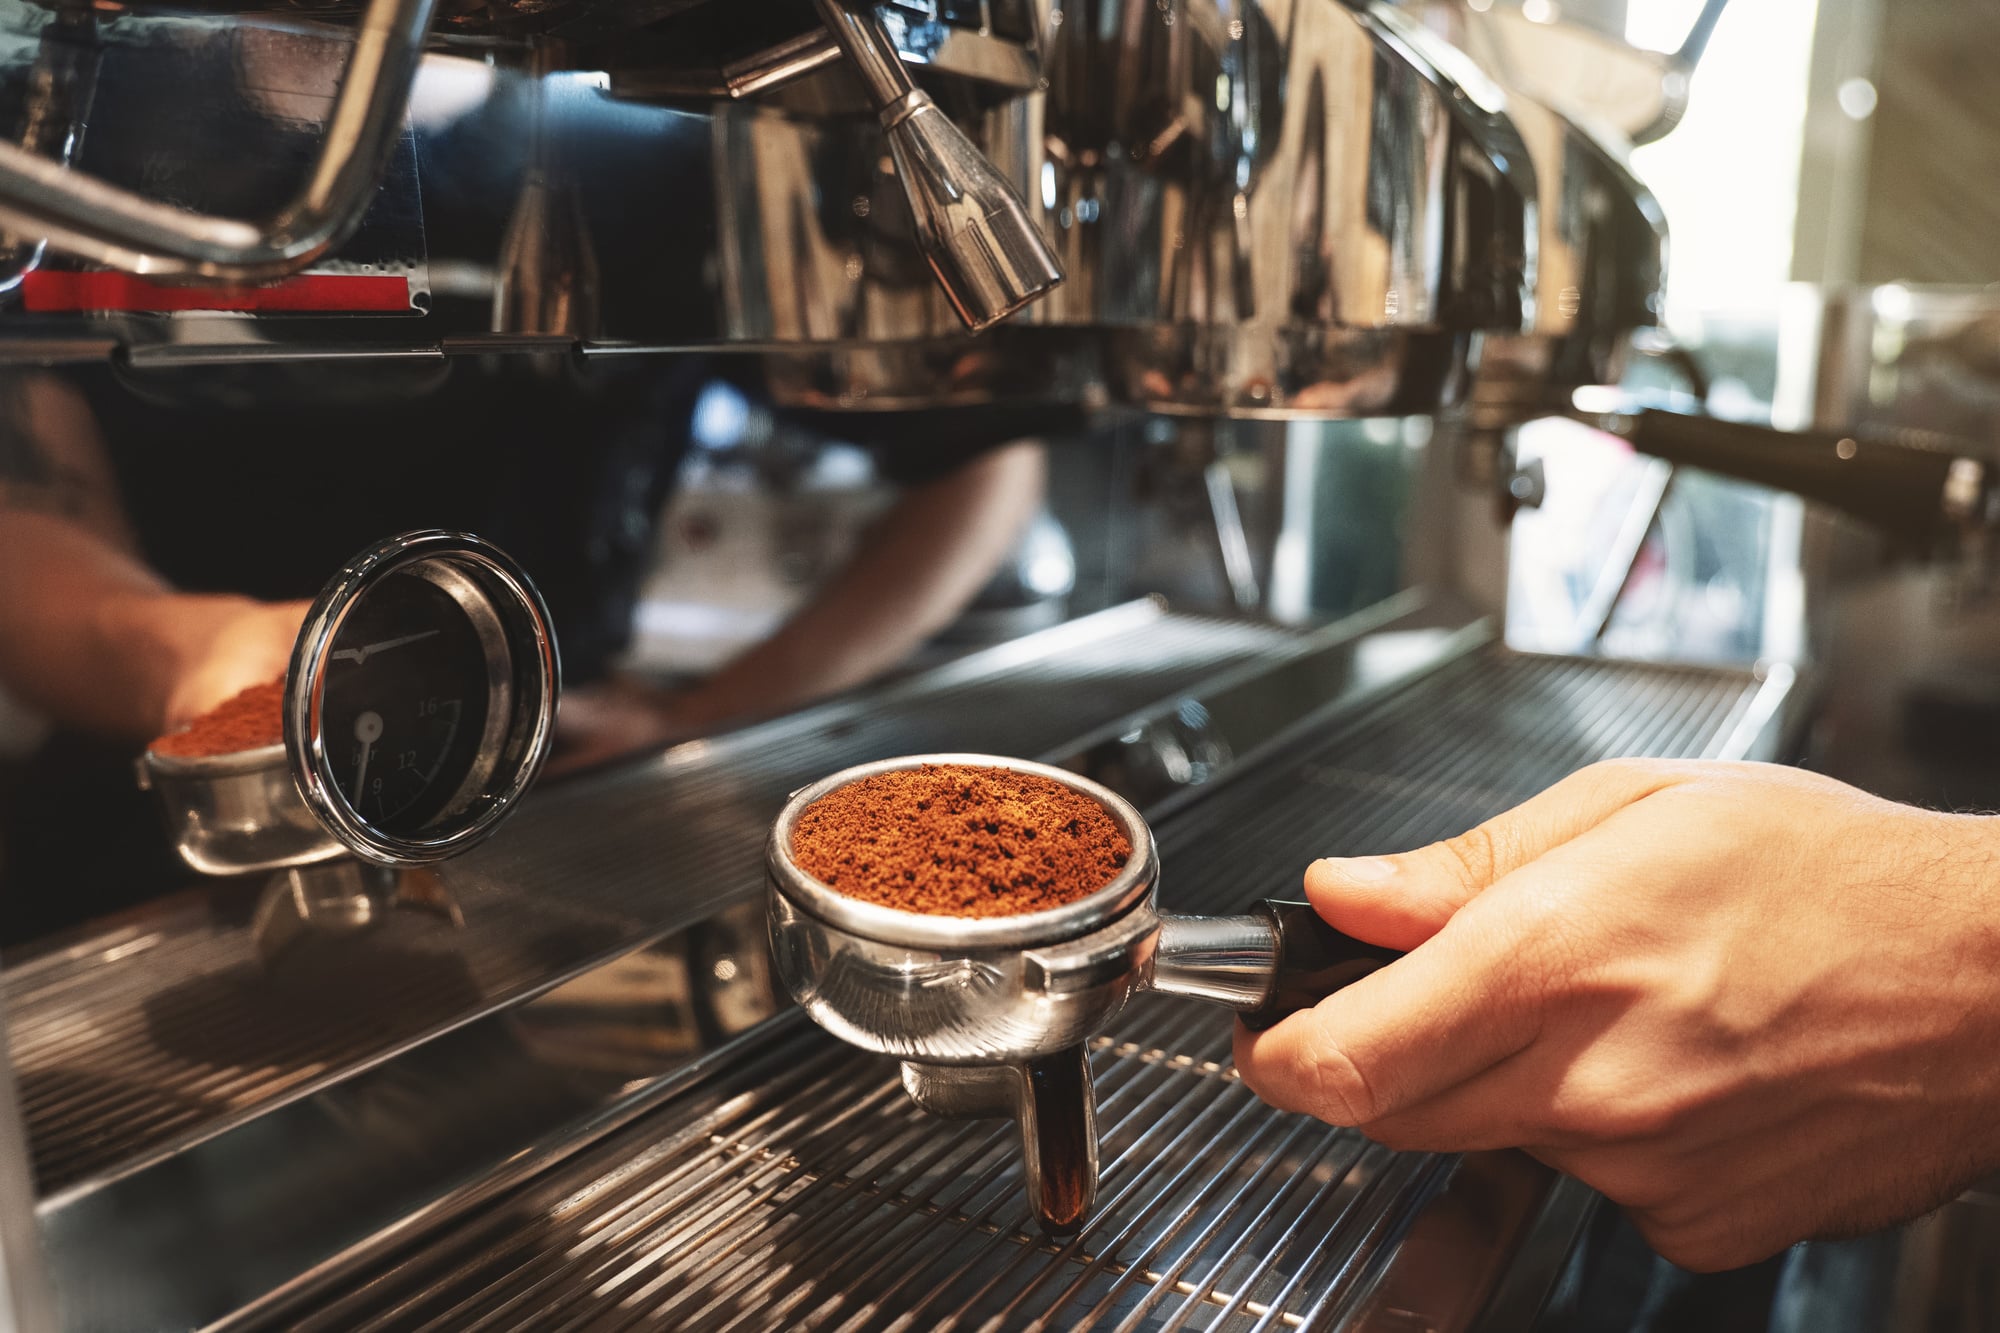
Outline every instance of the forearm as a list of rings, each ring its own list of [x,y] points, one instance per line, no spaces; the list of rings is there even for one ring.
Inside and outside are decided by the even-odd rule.
[[[191,674],[227,624],[256,606],[243,598],[176,594],[150,569],[101,535],[66,517],[13,509],[0,510],[0,648],[0,681],[23,702],[67,725],[134,740],[151,738],[186,718],[174,716],[176,686]]]
[[[946,478],[908,491],[872,528],[849,564],[802,610],[769,639],[740,658],[688,697],[692,710],[718,721],[773,713],[865,682],[900,662],[961,612],[1000,566],[1043,501],[1047,462],[1041,445],[1023,441],[985,454]]]

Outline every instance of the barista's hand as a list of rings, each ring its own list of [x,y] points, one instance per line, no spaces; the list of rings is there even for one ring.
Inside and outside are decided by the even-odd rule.
[[[603,681],[564,691],[559,703],[554,746],[547,771],[553,774],[574,771],[630,755],[660,750],[681,741],[712,732],[726,720],[705,707],[699,691],[673,691],[631,678],[615,676]]]
[[[1273,1104],[1360,1128],[1392,1148],[1458,1150],[1521,1146],[1622,1203],[1661,1254],[1691,1269],[1714,1270],[1752,1262],[1803,1238],[1878,1228],[1934,1207],[2000,1161],[2000,821],[1898,807],[1812,774],[1760,765],[1626,761],[1594,766],[1465,836],[1399,857],[1313,864],[1305,888],[1321,915],[1352,935],[1411,954],[1262,1035],[1238,1029],[1236,1058],[1245,1081]]]
[[[148,604],[127,612],[153,621],[150,639],[161,646],[160,658],[168,672],[162,693],[164,714],[158,733],[176,730],[242,690],[284,677],[309,602],[263,603],[239,597],[163,594],[145,600]]]

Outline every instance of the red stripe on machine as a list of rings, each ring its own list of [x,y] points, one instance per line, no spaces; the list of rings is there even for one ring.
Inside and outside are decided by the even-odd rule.
[[[405,313],[411,309],[408,282],[404,276],[352,274],[303,274],[269,286],[173,286],[121,273],[35,270],[26,275],[21,286],[24,309],[39,313],[106,311],[160,313],[188,311]]]

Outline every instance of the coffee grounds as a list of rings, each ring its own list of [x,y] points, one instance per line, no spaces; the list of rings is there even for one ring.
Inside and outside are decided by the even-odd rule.
[[[149,747],[154,754],[180,758],[203,758],[261,748],[283,742],[282,709],[283,679],[248,688],[195,719],[187,728],[155,740]]]
[[[929,765],[874,775],[840,787],[806,808],[795,827],[791,853],[799,868],[841,894],[890,907],[933,915],[979,917],[1014,915],[1058,907],[1089,896],[1117,877],[1132,853],[1127,839],[1100,803],[1051,779],[1004,769],[954,765]]]

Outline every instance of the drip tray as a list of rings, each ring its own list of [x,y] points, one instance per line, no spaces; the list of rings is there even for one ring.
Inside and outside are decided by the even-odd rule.
[[[320,962],[338,977],[330,982],[289,959],[267,967],[244,894],[231,889],[170,899],[61,949],[15,962],[4,973],[8,1033],[39,1190],[45,1197],[85,1189],[152,1164],[488,1012],[517,1001],[757,893],[767,824],[795,786],[852,763],[922,750],[973,749],[1042,753],[1234,667],[1287,659],[1308,647],[1309,636],[1254,623],[1173,614],[1150,602],[1121,607],[989,650],[881,690],[537,792],[493,842],[439,869],[463,925],[395,918],[394,928]]]
[[[907,1104],[893,1062],[849,1051],[789,1011],[738,1040],[699,1086],[674,1095],[486,1206],[465,1209],[419,1242],[378,1246],[337,1281],[259,1311],[260,1325],[304,1329],[696,1327],[715,1330],[1007,1328],[1116,1329],[1425,1328],[1436,1332],[1525,1326],[1549,1296],[1592,1204],[1587,1192],[1517,1153],[1448,1157],[1390,1153],[1360,1136],[1262,1106],[1229,1066],[1230,1016],[1189,1002],[1145,996],[1092,1046],[1104,1163],[1098,1211],[1075,1239],[1052,1243],[1030,1226],[1012,1124],[932,1120]],[[1313,855],[1406,849],[1462,830],[1594,760],[1622,755],[1743,757],[1770,723],[1790,681],[1740,673],[1523,656],[1490,646],[1454,660],[1401,689],[1272,744],[1211,790],[1184,793],[1156,811],[1169,907],[1222,912],[1289,887]]]

